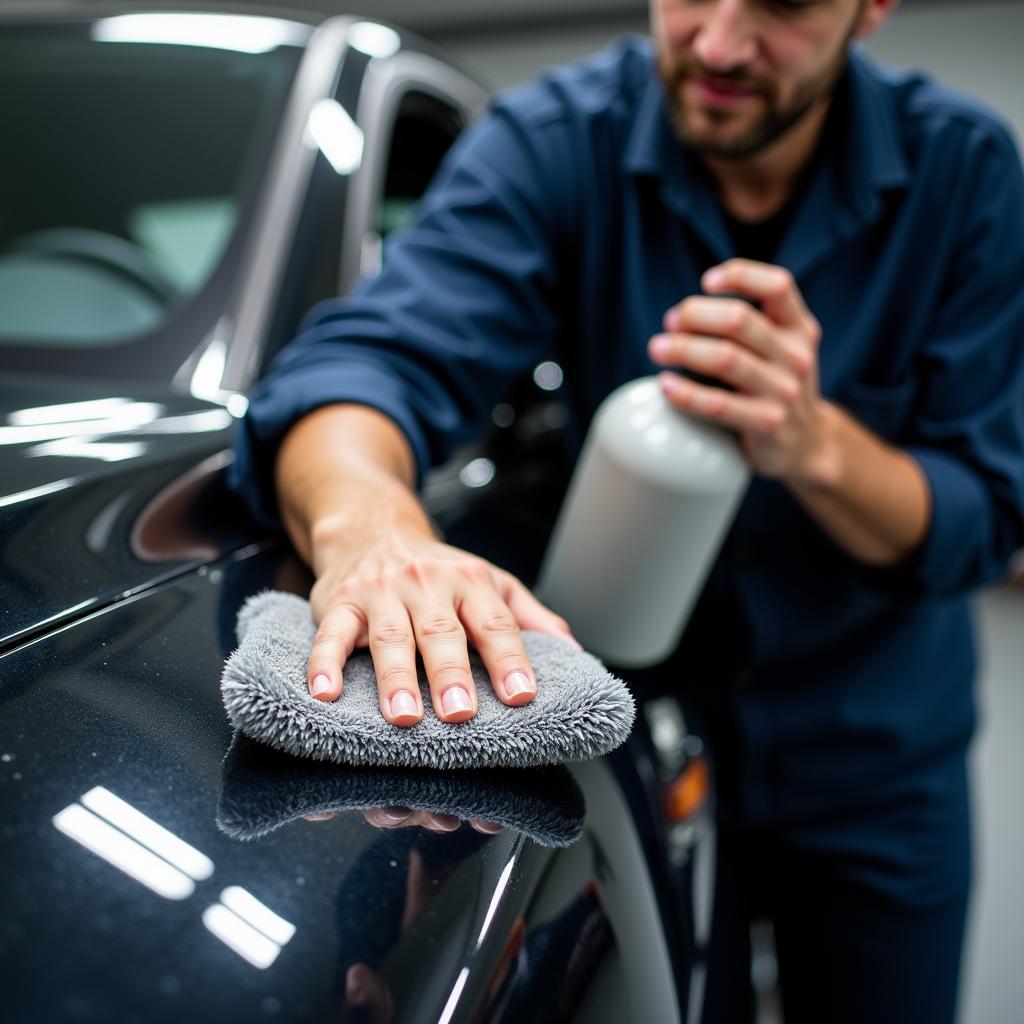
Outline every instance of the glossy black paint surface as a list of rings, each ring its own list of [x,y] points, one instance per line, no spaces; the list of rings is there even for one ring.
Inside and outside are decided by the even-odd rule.
[[[240,842],[218,827],[232,730],[220,701],[218,682],[239,602],[261,586],[300,583],[303,570],[274,549],[253,548],[99,612],[0,658],[0,800],[5,808],[0,863],[6,889],[0,948],[5,977],[20,979],[5,997],[5,1021],[370,1020],[345,1000],[345,971],[357,962],[374,969],[390,993],[392,1021],[487,1020],[555,1019],[592,990],[596,974],[630,949],[648,952],[660,941],[655,918],[641,916],[643,934],[631,934],[628,914],[613,928],[604,904],[630,903],[630,889],[647,876],[637,848],[615,849],[630,833],[609,809],[618,792],[610,772],[635,771],[625,753],[567,768],[586,795],[587,815],[579,841],[563,850],[548,849],[509,828],[486,836],[464,822],[451,833],[375,828],[355,809],[318,823],[297,818],[256,839]],[[184,899],[164,899],[55,828],[54,818],[98,785],[105,788],[210,858],[215,870]],[[203,925],[204,915],[228,886],[241,886],[296,929],[269,968],[254,968]],[[616,971],[617,999],[655,1006],[665,992],[635,991],[638,975]]]
[[[260,537],[223,488],[221,474],[234,420],[224,408],[152,386],[128,388],[107,383],[7,373],[0,383],[0,556],[0,651],[56,623],[227,552]]]

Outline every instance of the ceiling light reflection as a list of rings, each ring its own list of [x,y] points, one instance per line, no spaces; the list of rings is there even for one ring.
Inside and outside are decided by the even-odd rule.
[[[195,887],[192,879],[80,805],[72,804],[55,815],[52,820],[57,829],[118,869],[165,898],[177,900],[187,899],[194,891]]]
[[[513,856],[506,865],[502,872],[489,904],[475,947],[479,950],[482,945],[492,920],[507,886],[517,859]]]
[[[146,434],[187,433],[207,432],[220,430],[232,425],[234,418],[228,410],[222,408],[201,412],[164,417],[153,422],[140,432]]]
[[[41,497],[67,489],[78,483],[80,477],[67,478],[44,485],[0,497],[0,508]]]
[[[197,398],[217,401],[221,383],[226,361],[226,345],[223,340],[215,339],[210,341],[197,362],[189,384],[190,393]]]
[[[26,451],[27,457],[68,457],[89,458],[107,462],[119,462],[141,457],[147,451],[147,445],[142,442],[100,442],[88,437],[63,438],[34,446]]]
[[[306,129],[307,143],[319,149],[339,176],[353,173],[361,165],[364,146],[363,131],[357,126],[348,113],[336,100],[324,98],[316,102],[310,112]]]
[[[21,409],[8,415],[7,422],[12,425],[25,426],[66,422],[111,416],[124,406],[132,404],[132,399],[120,397],[108,398]]]
[[[81,803],[113,824],[196,880],[203,880],[211,876],[214,870],[214,863],[205,855],[102,786],[96,786],[81,797]]]
[[[272,911],[245,889],[239,886],[230,886],[221,893],[221,901],[226,907],[280,945],[285,945],[295,935],[296,927]]]
[[[36,443],[74,435],[100,436],[136,430],[158,419],[164,411],[164,407],[158,403],[146,402],[127,402],[105,418],[66,420],[57,420],[27,425],[0,426],[0,445]]]
[[[469,967],[463,967],[457,979],[447,1002],[438,1020],[438,1024],[449,1024],[456,1009],[463,989],[468,979]]]
[[[203,922],[207,929],[241,957],[259,969],[266,969],[275,961],[281,950],[278,944],[264,935],[222,904],[213,904],[205,910],[202,917]]]
[[[307,25],[282,19],[247,15],[200,13],[159,13],[155,12],[123,15],[104,18],[96,23],[92,30],[92,39],[103,42],[169,44],[208,47],[250,53],[267,52],[283,45],[302,45],[309,37],[312,31]]]
[[[387,26],[371,22],[358,22],[348,31],[347,42],[351,47],[373,58],[386,58],[396,53],[401,48],[401,41],[397,32]]]

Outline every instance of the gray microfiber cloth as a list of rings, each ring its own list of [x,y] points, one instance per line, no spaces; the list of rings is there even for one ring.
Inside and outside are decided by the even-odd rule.
[[[230,837],[242,841],[258,839],[297,819],[316,813],[354,811],[393,806],[452,815],[464,821],[473,818],[494,822],[519,832],[547,847],[565,847],[580,838],[586,810],[584,795],[570,772],[564,765],[533,767],[514,771],[486,768],[457,772],[410,768],[353,767],[346,765],[327,765],[283,754],[236,732],[224,762],[222,791],[217,813],[217,826]]]
[[[394,726],[382,717],[372,659],[367,651],[358,651],[345,663],[343,695],[335,702],[316,701],[307,691],[306,668],[316,629],[308,601],[291,594],[266,590],[248,599],[239,612],[237,627],[239,646],[226,661],[221,682],[222,696],[231,722],[244,734],[285,752],[319,760],[361,765],[440,768],[523,767],[591,759],[610,752],[627,739],[635,718],[635,701],[626,686],[591,655],[576,651],[562,639],[527,631],[522,638],[537,680],[538,692],[533,701],[517,708],[504,705],[497,697],[480,659],[471,651],[470,662],[478,699],[477,715],[462,723],[446,723],[436,718],[425,679],[419,680],[425,710],[423,720],[411,727]]]

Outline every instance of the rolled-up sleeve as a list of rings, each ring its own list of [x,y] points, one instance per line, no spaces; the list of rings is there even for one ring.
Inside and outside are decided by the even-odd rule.
[[[962,592],[1003,576],[1014,551],[1024,546],[1024,180],[1019,157],[1008,137],[988,131],[976,133],[971,142],[979,148],[963,230],[945,294],[920,357],[921,388],[915,405],[910,442],[903,447],[921,465],[932,495],[932,517],[925,540],[912,558],[893,573],[900,583],[916,592],[939,597]]]
[[[456,142],[418,208],[412,226],[387,240],[381,273],[361,283],[351,297],[328,300],[311,309],[294,340],[278,355],[266,377],[251,391],[249,409],[239,425],[229,482],[261,522],[280,525],[272,474],[276,451],[285,433],[300,417],[326,404],[351,402],[373,407],[391,418],[407,437],[415,458],[418,483],[427,469],[444,461],[457,445],[477,434],[510,382],[530,368],[553,345],[557,320],[555,299],[562,220],[572,192],[566,174],[571,162],[545,146],[556,133],[530,131],[499,106]]]

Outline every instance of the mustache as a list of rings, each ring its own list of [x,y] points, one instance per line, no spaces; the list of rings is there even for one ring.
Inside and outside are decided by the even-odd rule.
[[[725,71],[711,70],[702,65],[699,60],[689,57],[676,61],[663,59],[663,73],[673,85],[681,85],[688,79],[697,77],[714,84],[738,86],[744,89],[767,95],[772,92],[772,84],[765,79],[750,75],[742,68]]]

